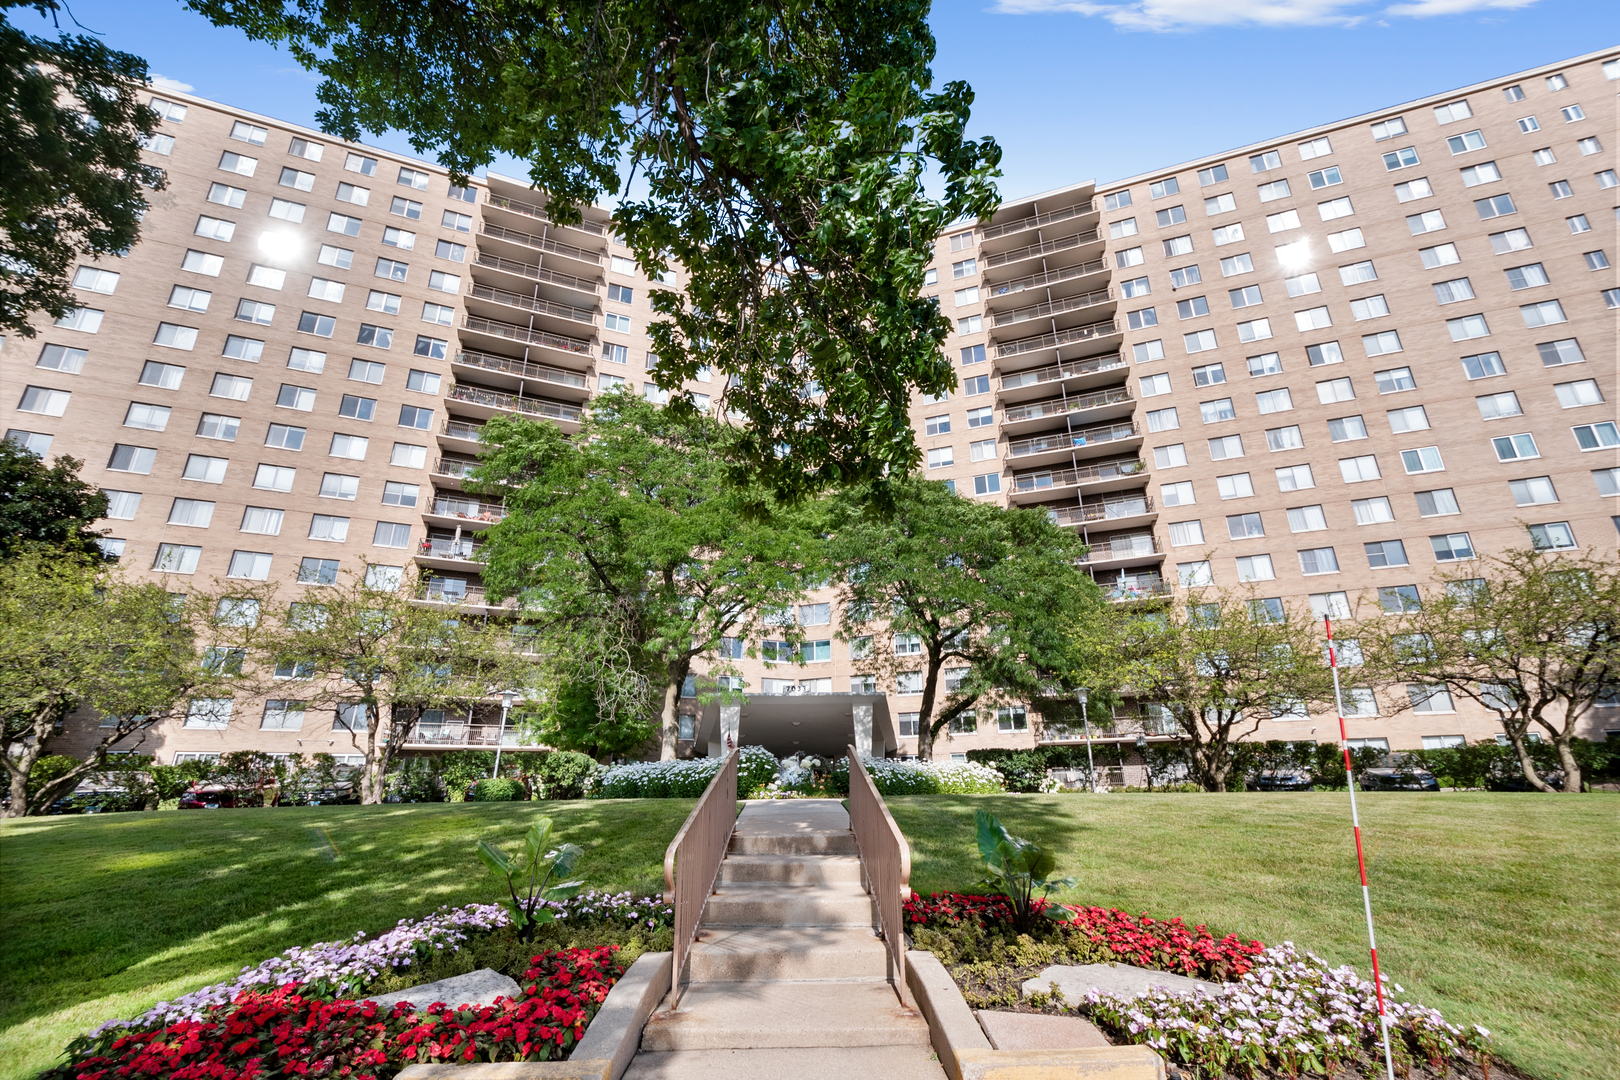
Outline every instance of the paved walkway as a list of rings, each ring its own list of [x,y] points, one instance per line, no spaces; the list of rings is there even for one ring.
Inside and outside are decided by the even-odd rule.
[[[750,801],[740,816],[715,891],[707,903],[677,1012],[656,1011],[643,1030],[641,1047],[624,1080],[716,1080],[881,1077],[885,1080],[943,1080],[945,1073],[930,1048],[928,1027],[919,1013],[902,1005],[888,977],[888,955],[875,930],[874,906],[862,883],[858,852],[846,812],[837,800]]]

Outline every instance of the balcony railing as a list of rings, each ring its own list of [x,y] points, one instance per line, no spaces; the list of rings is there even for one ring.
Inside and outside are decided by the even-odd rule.
[[[467,479],[478,466],[480,462],[446,458],[438,458],[435,462],[431,471],[434,475],[448,476],[463,479]]]
[[[1096,339],[1118,332],[1115,320],[1107,320],[1032,337],[996,345],[996,358],[1002,358]]]
[[[472,297],[589,325],[595,326],[595,310],[558,303],[474,283],[470,291]]]
[[[1098,259],[1040,272],[987,286],[990,297],[997,297],[1046,286],[1104,271],[1107,267],[1106,260]]]
[[[1160,553],[1162,549],[1154,536],[1150,532],[1125,536],[1118,536],[1094,543],[1080,561],[1084,562],[1098,562]]]
[[[485,235],[513,242],[539,250],[598,265],[603,262],[601,253],[556,241],[547,237],[507,228],[486,222],[480,222],[480,232]]]
[[[500,522],[507,512],[503,505],[475,499],[441,497],[434,499],[430,513],[436,516],[450,517],[462,520],[485,522]]]
[[[1053,488],[1071,487],[1087,483],[1132,476],[1145,470],[1144,462],[1138,458],[1113,461],[1060,470],[1044,470],[1014,476],[1014,492],[1024,493]]]
[[[433,577],[422,583],[417,590],[416,599],[449,604],[484,605],[487,595],[485,586],[454,578]]]
[[[481,562],[479,551],[483,544],[475,543],[469,536],[459,539],[430,537],[422,540],[419,544],[416,554],[420,556],[476,562]]]
[[[1086,447],[1133,437],[1139,433],[1134,421],[1110,425],[1103,425],[1076,431],[1058,433],[1010,442],[1007,457],[1012,458],[1052,451]]]
[[[602,283],[594,279],[588,279],[561,273],[529,263],[505,258],[484,252],[477,252],[472,264],[579,291],[598,292]]]
[[[1094,200],[1042,214],[1038,214],[986,227],[980,231],[981,240],[991,240],[1086,215],[1095,211],[1096,205]]]
[[[544,206],[496,195],[491,192],[486,192],[485,203],[555,225],[555,221],[549,214]],[[601,236],[606,236],[606,227],[602,224],[585,220],[560,227],[572,228]]]
[[[993,268],[1013,262],[1047,255],[1074,248],[1097,241],[1100,235],[1098,230],[1091,229],[1020,248],[987,256],[984,261],[985,268]]]
[[[1152,511],[1154,505],[1151,496],[1138,496],[1133,498],[1108,500],[1075,506],[1057,507],[1048,509],[1048,519],[1055,524],[1065,526],[1120,519],[1143,515]]]
[[[1113,300],[1114,296],[1112,289],[1101,289],[1044,303],[1015,309],[992,316],[992,326],[999,327],[1043,317],[1052,316],[1099,305]]]
[[[1120,354],[1116,353],[1073,361],[1068,361],[1060,364],[1002,376],[1000,386],[1003,391],[1050,382],[1059,382],[1082,375],[1099,373],[1129,366]]]
[[[529,398],[509,393],[459,384],[452,386],[447,395],[447,400],[481,405],[564,422],[578,422],[582,416],[582,411],[579,407],[537,398]]]
[[[1113,582],[1099,582],[1107,599],[1118,602],[1166,597],[1173,593],[1173,584],[1155,576],[1130,578]]]
[[[1106,389],[1066,398],[1053,399],[1003,408],[1003,423],[1012,423],[1068,414],[1132,400],[1129,387],[1112,387]]]
[[[455,363],[519,376],[523,378],[579,389],[588,388],[588,381],[584,375],[554,367],[478,351],[464,350],[455,356]]]
[[[445,721],[440,723],[416,723],[405,739],[405,746],[424,746],[493,747],[498,743],[505,749],[541,749],[536,745],[525,743],[515,725],[508,723],[502,737],[500,725]]]
[[[453,438],[465,439],[481,443],[481,431],[482,425],[447,419],[440,427],[440,434]]]
[[[527,344],[537,345],[590,357],[592,350],[591,342],[532,329],[521,325],[474,316],[466,315],[461,326],[467,330],[484,333]]]

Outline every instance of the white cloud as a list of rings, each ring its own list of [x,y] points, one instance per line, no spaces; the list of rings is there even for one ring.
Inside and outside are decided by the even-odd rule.
[[[1310,26],[1352,26],[1384,14],[1415,17],[1461,14],[1477,10],[1521,8],[1537,0],[1406,0],[1383,9],[1382,3],[1365,0],[1134,0],[1124,3],[1093,2],[1089,0],[998,0],[995,11],[1008,14],[1071,13],[1104,18],[1123,29],[1157,31],[1197,29],[1202,27],[1248,25],[1267,27]]]
[[[150,79],[150,85],[156,89],[180,92],[189,92],[194,89],[193,85],[159,74],[153,74]]]

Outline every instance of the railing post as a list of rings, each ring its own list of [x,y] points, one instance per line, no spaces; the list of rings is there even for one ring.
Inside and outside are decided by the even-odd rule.
[[[677,1009],[679,985],[685,961],[695,937],[706,901],[712,892],[736,822],[739,749],[733,749],[666,850],[664,863],[665,901],[674,907],[673,965],[668,998],[671,1013]]]
[[[873,896],[887,949],[891,959],[896,991],[902,1004],[909,1007],[911,1003],[905,975],[905,932],[902,904],[911,896],[909,881],[911,863],[909,847],[854,747],[847,748],[850,771],[849,816],[860,854],[864,878]]]

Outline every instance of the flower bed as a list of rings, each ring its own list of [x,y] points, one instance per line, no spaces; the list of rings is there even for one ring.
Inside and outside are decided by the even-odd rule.
[[[269,992],[243,991],[227,1004],[211,1004],[192,1018],[90,1034],[70,1045],[68,1062],[43,1074],[40,1080],[242,1080],[276,1076],[344,1076],[385,1080],[409,1064],[555,1060],[567,1057],[622,972],[611,947],[550,951],[534,957],[519,999],[498,998],[491,1006],[459,1008],[437,1003],[420,1012],[403,1002],[389,1008],[352,1000],[324,1001],[289,984]]]
[[[594,798],[698,798],[718,772],[723,760],[717,757],[677,761],[636,762],[607,769],[596,778],[588,796]],[[739,761],[738,790],[742,796],[772,783],[778,772],[777,758],[762,747],[748,746],[742,748]]]
[[[829,760],[795,755],[779,760],[762,747],[744,746],[740,754],[738,792],[744,798],[817,797],[841,797],[848,794],[848,758]],[[971,762],[906,762],[880,758],[862,759],[880,792],[885,795],[999,793],[1005,790],[1001,774],[988,766]],[[589,795],[594,798],[698,798],[719,770],[721,759],[705,758],[682,761],[637,762],[608,769],[597,778]]]

